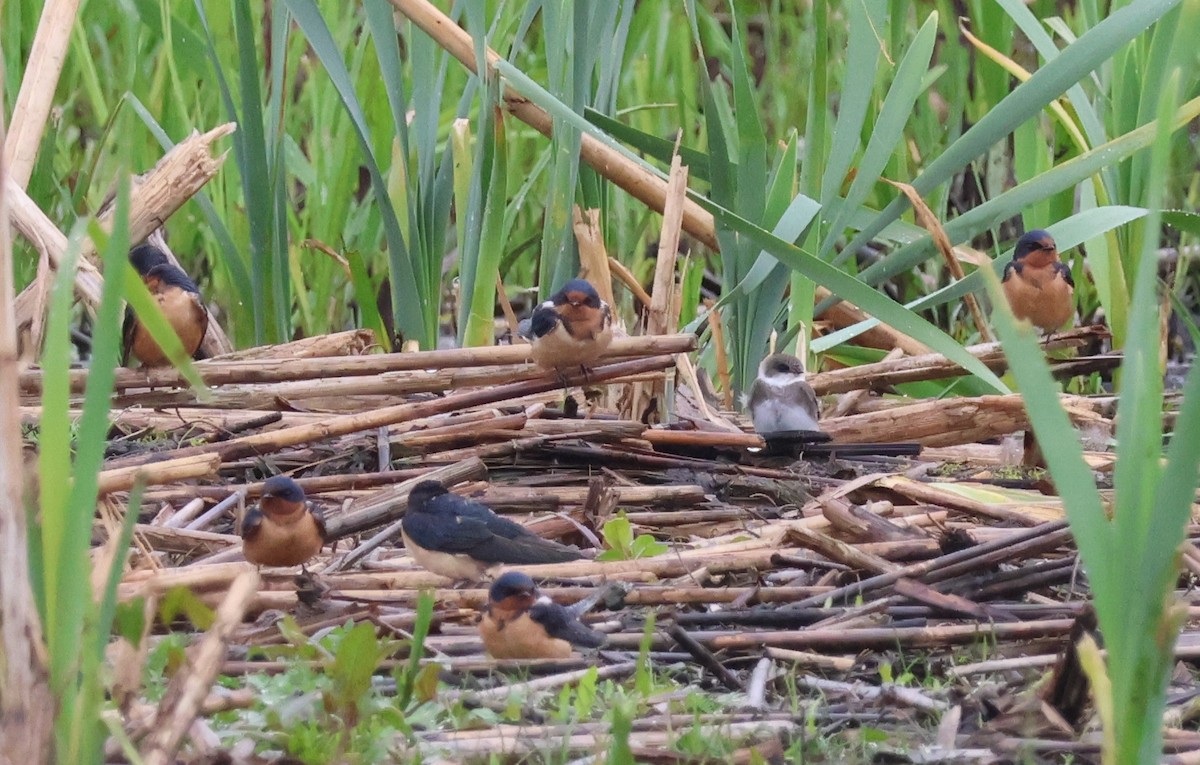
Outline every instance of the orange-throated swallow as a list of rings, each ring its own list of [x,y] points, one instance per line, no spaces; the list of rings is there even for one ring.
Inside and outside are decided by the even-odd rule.
[[[141,277],[179,338],[187,354],[194,357],[198,351],[207,331],[209,318],[196,285],[182,269],[169,263],[160,263],[150,267]],[[132,309],[127,307],[124,319],[122,365],[128,364],[130,353],[145,366],[150,367],[167,365],[171,362],[138,319]],[[140,266],[130,256],[136,270]]]
[[[612,317],[610,307],[600,297],[594,286],[584,279],[572,279],[533,312],[530,323],[531,355],[536,364],[544,369],[561,371],[573,367],[588,367],[597,360],[610,345],[612,338]]]
[[[497,515],[484,505],[450,493],[437,481],[421,481],[410,491],[407,510],[401,522],[402,539],[414,560],[430,572],[455,580],[478,580],[490,569],[503,564],[522,564],[527,565],[573,561],[583,557],[579,551],[542,538],[519,524]]]
[[[259,505],[247,513],[242,524],[243,554],[247,560],[260,566],[302,566],[318,553],[327,540],[325,520],[321,511],[310,506],[301,487],[288,476],[274,476],[264,483]]]
[[[1073,290],[1074,284],[1069,268],[1060,260],[1054,239],[1045,230],[1033,230],[1022,236],[1017,242],[1012,261],[1005,266],[1002,285],[1008,301],[1016,318],[1028,320],[1044,332],[1050,333],[1064,325],[1074,314]]]
[[[757,433],[766,434],[794,431],[819,431],[819,411],[817,398],[813,389],[806,379],[803,363],[799,358],[785,353],[778,353],[765,357],[759,366],[758,374],[746,398],[746,405]]]
[[[554,602],[539,592],[531,577],[517,571],[509,571],[500,576],[489,589],[489,599],[479,624],[479,632],[487,653],[497,659],[570,658],[575,647],[599,648],[605,642],[606,636],[583,625],[571,610]]]

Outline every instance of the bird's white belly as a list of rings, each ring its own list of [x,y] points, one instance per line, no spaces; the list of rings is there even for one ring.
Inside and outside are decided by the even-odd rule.
[[[818,423],[802,407],[786,404],[780,401],[769,398],[753,407],[751,415],[756,432],[762,434],[783,431],[803,430],[808,431],[820,430]]]

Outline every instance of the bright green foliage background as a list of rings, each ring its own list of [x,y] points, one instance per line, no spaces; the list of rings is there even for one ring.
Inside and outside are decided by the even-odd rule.
[[[913,225],[907,202],[883,178],[909,183],[923,195],[954,243],[978,246],[1001,268],[1020,229],[1048,228],[1074,271],[1081,315],[1101,309],[1126,360],[1114,505],[1104,507],[1036,349],[1002,310],[996,321],[1078,541],[1109,650],[1108,762],[1158,761],[1162,702],[1179,615],[1167,598],[1176,577],[1175,548],[1194,500],[1199,441],[1176,437],[1164,451],[1158,334],[1158,248],[1193,242],[1200,230],[1196,122],[1200,106],[1200,0],[965,0],[876,0],[792,2],[497,0],[443,5],[475,37],[477,62],[486,42],[504,58],[494,75],[476,78],[382,0],[211,1],[95,0],[83,4],[29,193],[62,229],[78,235],[122,171],[150,169],[172,143],[230,120],[238,122],[225,169],[169,223],[170,240],[239,347],[388,321],[421,345],[492,342],[497,272],[512,296],[529,287],[544,296],[579,267],[570,223],[573,204],[599,209],[608,252],[649,283],[660,218],[577,160],[585,132],[662,173],[678,134],[694,199],[715,215],[720,255],[694,242],[683,265],[683,326],[702,328],[701,288],[722,304],[734,388],[744,388],[775,329],[787,345],[812,330],[817,284],[961,363],[972,374],[954,385],[960,393],[1007,389],[961,348],[976,337],[960,297],[992,282],[985,267],[952,284],[927,232]],[[68,329],[75,320],[68,270],[55,284],[47,336],[41,438],[60,447],[41,451],[42,502],[31,530],[31,572],[47,635],[52,689],[60,704],[56,743],[65,761],[97,762],[102,753],[102,656],[117,612],[115,573],[95,603],[85,573],[98,471],[103,459],[122,298],[146,314],[151,301],[122,263],[128,247],[123,194],[110,238],[92,226],[109,279],[92,324],[94,339],[83,417],[73,424],[67,413]],[[370,716],[367,667],[384,654],[372,635],[358,627],[342,636],[328,701],[349,724]],[[33,2],[0,3],[6,114],[12,110],[41,8]],[[506,113],[501,99],[511,88],[545,108],[555,121],[550,141]],[[813,339],[807,349],[853,364],[878,355],[847,344],[874,321]],[[409,662],[396,677],[403,705],[424,700],[436,678],[419,669],[420,629]],[[1189,434],[1200,421],[1200,373],[1192,369],[1176,426]],[[650,544],[615,526],[605,531],[616,558],[653,554]],[[1196,298],[1183,256],[1168,289],[1178,306]],[[18,241],[18,282],[29,282],[36,268],[33,252]],[[616,694],[611,725],[627,731],[635,710]],[[996,53],[985,57],[958,30],[963,5],[966,26]],[[380,313],[376,299],[386,276],[392,309]],[[1017,79],[995,60],[1011,60],[1032,75]],[[618,309],[632,322],[632,300],[618,289]],[[629,760],[618,735],[610,759]],[[458,296],[452,310],[442,310],[447,290]]]
[[[812,327],[806,296],[815,280],[942,351],[955,352],[921,316],[963,341],[971,338],[955,291],[927,296],[948,280],[927,236],[907,222],[906,204],[879,177],[915,183],[953,237],[1001,256],[1017,229],[1001,225],[1020,217],[1025,227],[1051,227],[1063,250],[1086,242],[1088,261],[1072,256],[1085,311],[1102,303],[1122,344],[1132,271],[1149,189],[1145,146],[1165,71],[1180,66],[1183,114],[1200,92],[1196,49],[1185,32],[1198,24],[1196,3],[1160,0],[1131,3],[971,0],[967,22],[974,35],[1036,74],[1024,87],[960,35],[956,3],[938,2],[799,3],[645,2],[503,2],[440,4],[507,60],[500,79],[483,84],[406,21],[394,36],[391,4],[367,0],[349,12],[345,4],[312,0],[217,3],[132,1],[83,4],[30,194],[65,229],[97,206],[118,170],[118,140],[136,169],[149,169],[171,142],[231,119],[240,123],[225,170],[169,224],[171,244],[220,310],[221,321],[239,346],[359,326],[380,327],[375,294],[388,274],[400,331],[430,348],[440,336],[490,343],[496,268],[511,294],[539,285],[542,296],[578,268],[569,218],[571,203],[600,208],[608,250],[648,283],[660,219],[576,160],[580,132],[612,133],[661,171],[679,130],[694,190],[717,209],[722,256],[693,246],[692,259],[724,282],[735,386],[753,372],[770,331]],[[5,3],[0,23],[10,109],[40,10],[27,3]],[[1173,138],[1163,197],[1165,208],[1190,208],[1197,198],[1194,136],[1182,130]],[[549,108],[558,131],[552,142],[493,106],[510,85]],[[875,288],[884,277],[901,303],[927,298],[927,310],[912,314],[821,264],[833,264]],[[1082,145],[1044,107],[1062,94]],[[458,277],[454,328],[444,324],[441,293]],[[872,261],[849,257],[871,238],[885,246]],[[122,109],[136,113],[128,131],[109,130]],[[1166,223],[1195,232],[1196,218],[1179,213]],[[854,329],[815,345],[821,351],[856,334]],[[345,265],[310,245],[322,242],[345,257]],[[26,280],[34,270],[27,250],[17,256]],[[700,279],[691,279],[684,305],[693,306]]]

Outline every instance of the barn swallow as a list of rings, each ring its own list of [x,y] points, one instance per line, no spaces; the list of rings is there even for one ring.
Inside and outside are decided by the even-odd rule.
[[[1059,255],[1053,238],[1044,230],[1032,230],[1019,239],[1011,262],[1006,265],[1003,274],[1003,289],[1016,318],[1028,320],[1044,332],[1051,333],[1071,319],[1074,313],[1073,293],[1074,285],[1069,268],[1059,260]]]
[[[803,362],[798,358],[789,354],[778,353],[766,357],[760,364],[757,376],[746,398],[746,406],[749,411],[756,433],[765,434],[793,431],[819,431],[818,416],[818,403],[814,390],[806,380]]]
[[[497,515],[484,505],[452,494],[436,481],[421,481],[410,491],[407,511],[401,522],[402,540],[416,562],[433,573],[455,580],[478,580],[490,569],[503,564],[537,564],[574,561],[583,557],[579,551],[542,538],[518,524]]]
[[[209,317],[196,285],[180,268],[169,263],[151,266],[142,276],[144,282],[181,341],[187,354],[194,357],[198,351],[207,331]],[[170,361],[140,322],[133,311],[127,306],[123,328],[123,345],[122,364],[127,365],[131,353],[146,367],[169,365]]]
[[[244,558],[260,566],[302,566],[320,551],[327,538],[325,521],[322,512],[307,503],[303,489],[288,476],[274,476],[265,482],[258,507],[249,511],[244,518],[241,531]]]
[[[583,625],[571,610],[555,603],[539,592],[531,577],[517,571],[509,571],[500,576],[489,589],[489,599],[479,623],[479,632],[487,653],[497,659],[570,658],[574,646],[598,648],[605,642],[606,636]]]
[[[531,355],[536,364],[544,369],[560,371],[573,367],[588,367],[600,357],[613,340],[611,308],[600,297],[593,285],[582,279],[572,279],[535,310],[531,318],[530,331],[532,348]]]

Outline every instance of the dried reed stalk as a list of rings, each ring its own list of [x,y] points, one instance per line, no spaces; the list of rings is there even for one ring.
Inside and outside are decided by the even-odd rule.
[[[514,345],[369,355],[327,355],[297,358],[284,346],[272,346],[280,355],[266,358],[225,360],[217,359],[196,362],[195,368],[208,386],[256,383],[260,384],[307,380],[325,380],[336,377],[353,377],[405,372],[429,373],[449,369],[525,364],[530,362],[528,343]],[[689,334],[675,334],[655,337],[628,337],[615,339],[603,358],[610,359],[690,352],[696,348],[696,336]],[[118,369],[114,383],[114,389],[187,387],[187,380],[174,368]],[[41,370],[29,370],[21,376],[22,390],[29,393],[40,392],[43,374]],[[72,390],[83,391],[87,379],[87,370],[71,370]],[[345,342],[353,343],[356,338],[346,338]]]
[[[3,164],[8,167],[7,177],[20,189],[26,188],[36,162],[37,154],[48,119],[78,10],[79,0],[48,0],[44,4],[14,108],[12,122],[7,136],[3,141]]]
[[[668,185],[661,177],[585,132],[581,137],[580,158],[603,176],[657,212],[664,212]],[[477,74],[474,42],[469,34],[427,0],[392,0],[392,5],[472,72]],[[547,137],[551,136],[553,119],[545,110],[523,97],[509,82],[504,92],[507,110],[519,119]],[[712,215],[691,200],[685,200],[683,214],[683,227],[714,250],[719,251]],[[493,68],[502,58],[489,47],[484,50],[490,76],[498,76]]]
[[[235,125],[228,122],[202,135],[196,133],[178,144],[151,170],[131,192],[129,218],[130,241],[139,242],[159,227],[215,175],[226,155],[213,156],[212,143],[234,131]],[[55,268],[65,253],[67,239],[11,180],[5,182],[6,190],[12,189],[18,205],[14,210],[14,225]],[[90,310],[99,304],[103,277],[89,261],[95,254],[95,245],[85,239],[76,278],[76,292]],[[16,319],[20,327],[41,325],[36,319],[46,308],[38,302],[39,291],[35,284],[28,287],[17,297]],[[228,340],[217,322],[210,322],[209,334],[220,347],[229,346]],[[40,337],[33,336],[33,347],[40,347]],[[105,217],[100,223],[107,228],[111,225]]]
[[[151,731],[142,753],[143,761],[149,765],[166,765],[171,762],[200,709],[222,665],[229,639],[240,624],[245,611],[258,589],[259,577],[256,570],[245,564],[242,571],[232,583],[226,596],[215,614],[214,623],[197,645],[189,650],[187,663],[177,671],[169,684],[159,705]]]
[[[1023,401],[1018,393],[998,396],[967,397],[941,400],[930,400],[821,421],[822,429],[832,437],[835,443],[880,443],[915,442],[927,446],[944,446],[972,443],[1012,433],[1027,428],[1028,420]],[[1108,422],[1095,413],[1068,406],[1068,413],[1077,425],[1094,424],[1100,425]]]
[[[42,631],[30,579],[25,489],[28,485],[21,443],[20,407],[15,382],[20,367],[14,303],[15,288],[8,211],[10,196],[7,190],[16,186],[8,176],[7,159],[0,155],[0,657],[0,759],[24,765],[34,765],[51,762],[51,746],[56,705],[49,688]],[[4,103],[3,62],[0,58],[0,104]],[[0,143],[5,142],[4,115],[0,109]]]
[[[686,200],[688,172],[677,153],[673,156],[668,180],[662,226],[656,260],[654,280],[645,333],[649,335],[663,335],[676,329],[672,316],[672,308],[675,303],[676,279],[676,268],[684,204]],[[664,380],[647,386],[639,384],[634,386],[631,407],[635,417],[650,422],[665,422],[669,411],[673,410],[667,399],[667,386]],[[654,412],[648,411],[653,401]]]
[[[130,490],[138,481],[145,485],[162,485],[188,479],[199,478],[215,474],[222,462],[218,454],[197,455],[127,467],[117,468],[102,471],[98,477],[100,494]]]
[[[883,389],[900,383],[929,380],[966,374],[961,366],[938,353],[892,359],[810,375],[808,379],[818,395],[865,389]],[[1078,328],[1056,335],[1042,347],[1047,351],[1080,347],[1108,334],[1107,329],[1096,326]],[[1005,369],[1007,365],[1000,343],[989,342],[964,349],[996,372]]]
[[[498,386],[487,389],[454,394],[432,401],[401,404],[359,414],[337,416],[317,423],[237,438],[224,442],[181,448],[159,455],[141,456],[115,461],[115,466],[141,465],[167,457],[177,458],[205,454],[219,454],[223,461],[278,451],[287,447],[385,426],[442,413],[514,399],[521,396],[555,390],[563,384],[555,375],[547,375],[544,379]],[[657,356],[633,361],[621,362],[595,368],[585,377],[589,383],[604,382],[630,375],[652,372],[671,366],[674,362],[672,357]],[[579,373],[564,375],[567,384],[580,384],[585,376]]]

